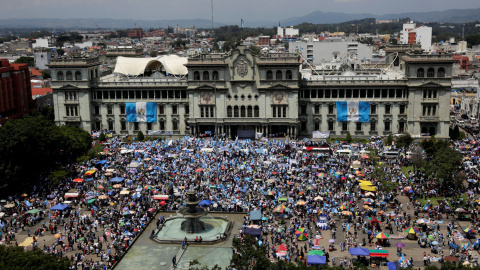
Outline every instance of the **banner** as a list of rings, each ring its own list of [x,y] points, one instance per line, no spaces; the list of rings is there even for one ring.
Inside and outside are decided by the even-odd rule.
[[[143,102],[139,102],[135,103],[126,103],[127,122],[156,122],[157,120],[157,113],[156,111],[157,107],[157,103]]]
[[[345,122],[349,121],[356,122],[369,122],[370,102],[364,102],[351,101],[347,102],[336,102],[337,110],[337,122]]]
[[[312,138],[315,138],[326,139],[330,137],[330,131],[320,132],[322,131],[313,131],[312,134]]]
[[[156,136],[161,135],[162,135],[162,131],[158,131],[148,130],[147,133],[149,135],[158,135]]]

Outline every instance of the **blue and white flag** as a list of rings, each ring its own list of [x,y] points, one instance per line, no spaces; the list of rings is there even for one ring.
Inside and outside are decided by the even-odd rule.
[[[345,122],[349,121],[358,122],[369,122],[370,102],[362,102],[353,101],[349,102],[336,102],[337,110],[337,122]]]
[[[157,103],[143,102],[139,102],[135,103],[126,103],[127,122],[156,122],[157,120],[157,115],[156,111],[157,107]]]

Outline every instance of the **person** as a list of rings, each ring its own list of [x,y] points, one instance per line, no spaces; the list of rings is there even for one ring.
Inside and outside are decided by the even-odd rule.
[[[174,255],[174,257],[172,259],[173,266],[176,266],[176,255]]]

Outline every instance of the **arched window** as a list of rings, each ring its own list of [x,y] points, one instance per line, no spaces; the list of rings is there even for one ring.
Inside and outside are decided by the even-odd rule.
[[[241,108],[241,117],[246,117],[246,110],[245,106],[242,105]]]
[[[418,70],[417,68],[417,77],[422,78],[424,77],[424,69],[423,68],[419,68]]]
[[[266,73],[266,79],[269,80],[273,80],[273,72],[270,70],[269,69]]]
[[[427,77],[431,78],[434,77],[435,77],[435,72],[434,68],[429,68],[427,71]]]
[[[218,71],[213,71],[212,74],[212,79],[214,80],[218,80],[219,79],[218,76]]]
[[[255,106],[254,109],[254,117],[259,117],[259,106]]]
[[[58,71],[60,72],[57,72],[57,80],[64,80],[64,75],[62,71]]]
[[[282,75],[283,75],[281,70],[277,70],[276,73],[276,79],[278,80],[282,80]]]
[[[232,107],[231,106],[227,106],[227,117],[232,117]]]
[[[203,80],[209,80],[209,72],[208,71],[204,71],[203,74]]]
[[[252,106],[248,106],[247,109],[247,117],[252,117],[253,116],[252,113]]]
[[[234,117],[239,117],[239,110],[238,106],[234,106]]]
[[[437,72],[437,77],[445,77],[445,69],[443,68],[439,68]]]
[[[80,71],[76,71],[75,74],[75,80],[82,80],[82,75]]]
[[[73,80],[73,76],[71,71],[67,71],[66,74],[66,80],[71,81],[69,80]]]
[[[194,80],[200,80],[200,73],[197,71],[195,71],[194,74]]]
[[[291,70],[287,70],[286,73],[286,79],[293,79],[292,71]]]

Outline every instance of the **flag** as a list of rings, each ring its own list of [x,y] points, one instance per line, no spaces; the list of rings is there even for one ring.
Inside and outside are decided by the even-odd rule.
[[[337,121],[340,122],[352,121],[355,122],[369,122],[370,102],[361,102],[354,101],[350,102],[336,102],[337,110]]]
[[[126,103],[127,122],[156,122],[157,120],[157,115],[156,111],[157,105],[156,103],[146,102],[139,102],[135,103]]]
[[[244,23],[243,17],[241,20],[241,27],[243,27]]]

